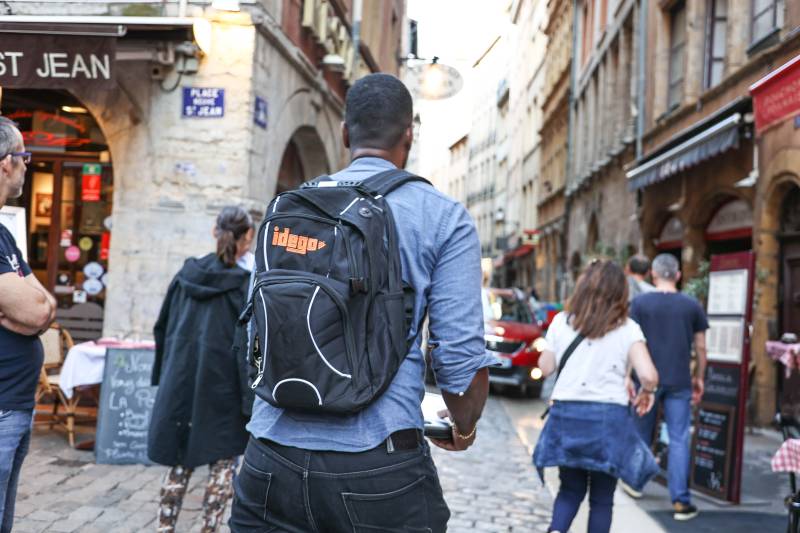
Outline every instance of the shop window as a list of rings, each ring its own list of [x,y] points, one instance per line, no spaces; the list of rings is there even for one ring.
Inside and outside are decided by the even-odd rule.
[[[705,77],[704,84],[707,89],[719,84],[724,74],[727,42],[727,23],[728,19],[727,6],[728,0],[709,0],[708,5],[707,30],[706,34]]]
[[[751,42],[754,46],[770,36],[783,26],[784,18],[784,4],[785,0],[752,0]]]
[[[685,71],[686,26],[686,6],[684,2],[680,2],[674,6],[670,12],[670,35],[669,68],[668,105],[669,109],[679,106],[683,98]]]

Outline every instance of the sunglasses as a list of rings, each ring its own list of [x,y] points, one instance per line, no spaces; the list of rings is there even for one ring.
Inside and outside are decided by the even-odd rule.
[[[0,158],[1,160],[8,156],[17,157],[22,157],[24,165],[30,164],[32,157],[32,152],[11,152],[6,154]]]

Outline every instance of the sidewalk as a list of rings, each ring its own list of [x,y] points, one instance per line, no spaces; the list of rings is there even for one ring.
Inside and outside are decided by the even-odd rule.
[[[786,526],[786,513],[782,500],[789,490],[787,476],[771,473],[770,459],[781,443],[778,433],[766,430],[755,430],[745,435],[745,456],[743,462],[743,479],[742,504],[737,506],[717,501],[698,493],[693,494],[693,501],[700,511],[700,516],[688,522],[678,522],[673,519],[668,490],[664,485],[654,481],[647,486],[642,499],[636,501],[617,488],[611,533],[664,533],[720,533],[783,532]],[[503,403],[510,417],[515,420],[517,433],[531,453],[543,424],[539,417],[544,408],[543,403],[509,399]],[[576,533],[585,531],[588,515],[588,504],[585,500],[571,530]],[[547,469],[546,474],[547,485],[553,496],[558,492],[558,477],[556,469]]]
[[[154,531],[159,491],[166,467],[137,465],[127,466],[96,465],[93,453],[70,449],[60,432],[37,429],[34,433],[30,452],[22,469],[16,509],[15,533],[66,532],[96,533]],[[432,447],[432,452],[452,515],[448,531],[452,533],[480,533],[503,532],[534,533],[547,531],[552,504],[550,492],[536,479],[526,447],[521,444],[510,420],[499,400],[490,397],[478,429],[479,437],[475,446],[466,452],[454,453]],[[207,477],[207,468],[199,468],[192,477],[180,516],[177,532],[200,531],[203,494]],[[227,525],[219,530],[227,533]]]

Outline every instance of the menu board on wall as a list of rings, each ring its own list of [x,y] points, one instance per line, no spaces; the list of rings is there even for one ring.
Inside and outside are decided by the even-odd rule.
[[[691,479],[693,488],[722,499],[728,499],[730,487],[730,469],[732,456],[735,419],[734,418],[735,408],[731,406],[708,404],[704,403],[698,411],[692,446]]]
[[[748,296],[748,269],[743,269],[711,272],[709,276],[708,315],[745,315]]]
[[[724,318],[720,317],[715,317],[708,320],[710,327],[706,334],[707,356],[709,361],[729,363],[741,363],[743,350],[745,322],[743,317]]]

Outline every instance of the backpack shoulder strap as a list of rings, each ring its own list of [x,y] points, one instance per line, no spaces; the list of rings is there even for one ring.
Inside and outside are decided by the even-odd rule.
[[[422,182],[432,186],[430,182],[424,178],[415,175],[401,169],[391,169],[380,173],[363,180],[358,187],[373,196],[386,196],[394,190],[406,183],[414,181]]]

